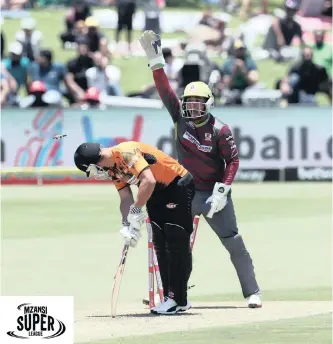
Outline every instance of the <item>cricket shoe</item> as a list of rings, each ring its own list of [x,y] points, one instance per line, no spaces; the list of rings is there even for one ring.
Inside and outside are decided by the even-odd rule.
[[[191,308],[191,304],[189,303],[188,302],[186,306],[179,306],[176,302],[176,301],[168,297],[165,301],[158,306],[154,307],[151,309],[151,313],[155,314],[166,315],[173,315],[179,312],[183,312]]]
[[[262,301],[259,294],[254,294],[249,297],[248,298],[248,307],[251,308],[261,308],[262,306]]]
[[[155,294],[154,297],[154,301],[155,305],[160,304],[160,299],[159,294]],[[142,301],[143,304],[148,306],[149,304],[149,298],[143,298]],[[196,286],[194,285],[192,285],[188,287],[188,290],[192,289],[192,288]],[[166,298],[165,296],[164,298]]]

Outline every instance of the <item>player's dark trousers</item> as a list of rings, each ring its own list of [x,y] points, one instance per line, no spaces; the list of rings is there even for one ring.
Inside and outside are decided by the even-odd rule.
[[[131,3],[126,3],[120,4],[117,6],[118,14],[118,23],[116,33],[116,40],[118,43],[120,32],[126,27],[127,29],[127,33],[128,43],[132,42],[131,41],[133,25],[133,16],[135,12],[136,8],[136,6],[134,2],[129,2]]]
[[[228,201],[225,207],[221,211],[214,214],[212,218],[205,217],[210,209],[210,204],[205,203],[207,199],[212,194],[209,192],[196,190],[194,199],[192,205],[193,216],[202,214],[205,218],[210,226],[217,235],[224,246],[228,251],[232,262],[238,275],[244,297],[246,298],[253,294],[259,292],[259,287],[256,280],[253,263],[251,257],[244,244],[242,236],[238,233],[238,229],[234,207],[231,194],[228,195]]]
[[[188,174],[182,178],[178,177],[170,184],[165,188],[160,190],[156,189],[147,203],[147,210],[151,221],[153,233],[153,241],[159,265],[164,292],[165,297],[171,297],[176,301],[178,305],[183,306],[187,305],[187,294],[188,282],[192,269],[192,256],[190,246],[190,236],[193,230],[192,215],[192,211],[191,207],[195,191],[192,174]]]

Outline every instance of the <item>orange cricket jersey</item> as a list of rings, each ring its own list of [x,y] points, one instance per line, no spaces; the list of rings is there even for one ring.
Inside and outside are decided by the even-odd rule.
[[[158,185],[165,186],[169,185],[177,176],[183,177],[188,171],[174,159],[153,146],[138,142],[130,141],[128,142],[124,142],[110,148],[109,148],[112,155],[112,158],[116,165],[115,184],[116,188],[119,190],[129,184],[133,185],[138,183],[140,174],[147,168],[150,168]]]

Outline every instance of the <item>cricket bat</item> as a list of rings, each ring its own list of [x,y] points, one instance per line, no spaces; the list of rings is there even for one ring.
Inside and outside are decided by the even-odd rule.
[[[129,245],[125,243],[122,253],[120,263],[115,274],[114,279],[112,291],[111,306],[111,314],[113,318],[116,316],[116,311],[118,299],[119,294],[120,286],[124,272],[127,255],[129,249]]]

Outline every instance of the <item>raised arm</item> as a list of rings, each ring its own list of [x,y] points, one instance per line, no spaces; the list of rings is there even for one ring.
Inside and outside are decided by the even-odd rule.
[[[153,75],[156,87],[162,101],[165,106],[170,114],[174,122],[177,122],[181,109],[180,108],[180,102],[179,100],[171,88],[168,80],[163,68],[165,64],[161,46],[161,38],[152,31],[144,31],[144,32],[139,39],[140,43],[146,54],[148,59],[149,65],[153,72]]]
[[[171,88],[168,80],[163,68],[161,68],[153,71],[153,75],[156,88],[165,107],[166,107],[174,122],[177,122],[181,109],[180,108],[180,102],[173,90]]]

